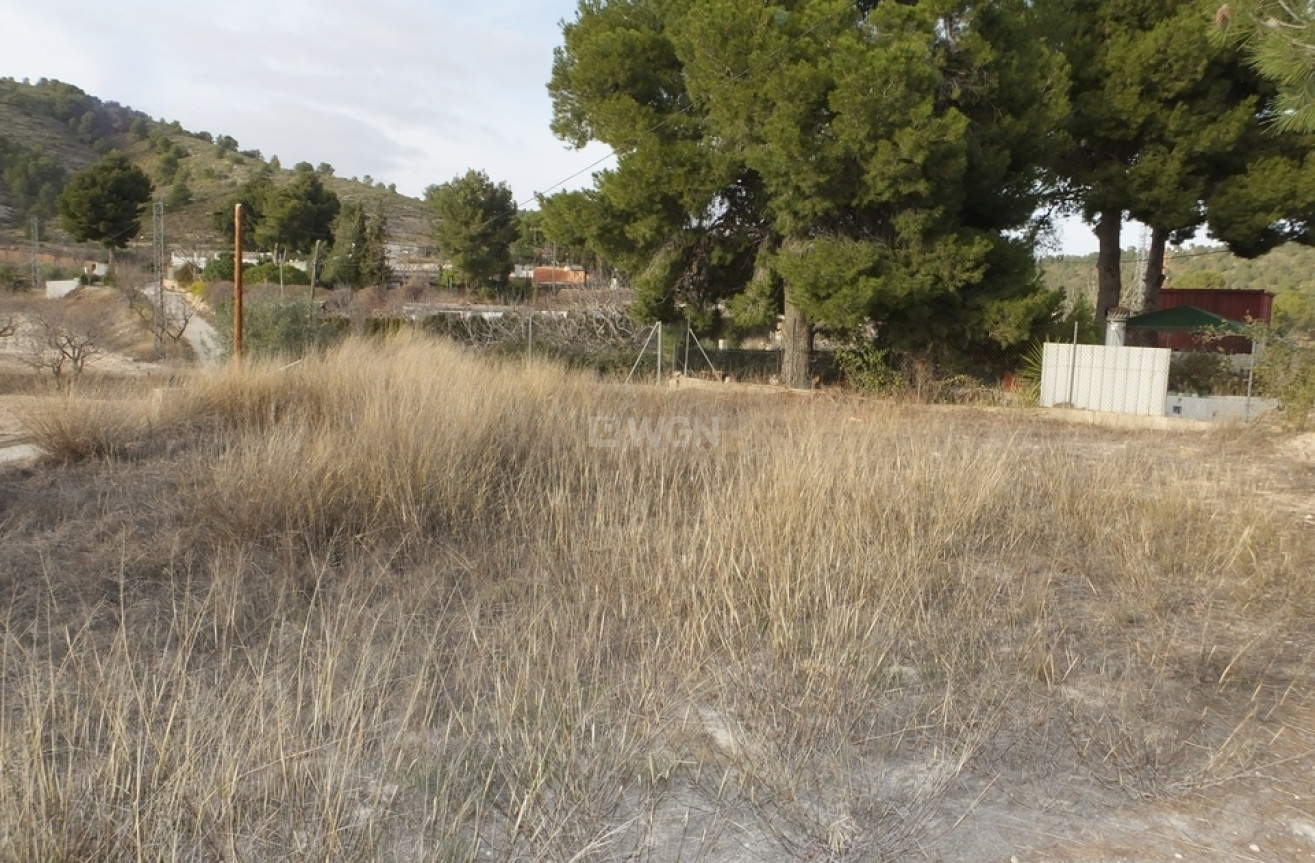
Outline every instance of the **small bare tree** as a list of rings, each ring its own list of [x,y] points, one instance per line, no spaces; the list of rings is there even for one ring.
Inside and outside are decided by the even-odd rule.
[[[157,360],[161,353],[162,346],[166,339],[175,344],[182,338],[194,314],[194,309],[186,299],[177,292],[165,290],[162,283],[149,276],[140,266],[121,263],[115,275],[115,288],[124,298],[129,306],[147,326],[154,338]]]
[[[50,371],[58,381],[63,381],[67,375],[75,379],[91,363],[104,354],[106,345],[111,335],[102,316],[95,309],[53,303],[31,314],[24,334],[27,348],[25,362],[34,368]]]
[[[0,296],[0,338],[15,336],[20,329],[23,319],[24,297],[17,292]]]
[[[176,343],[182,339],[187,328],[195,313],[195,309],[180,292],[172,291],[165,291],[163,297],[161,323],[161,333]]]

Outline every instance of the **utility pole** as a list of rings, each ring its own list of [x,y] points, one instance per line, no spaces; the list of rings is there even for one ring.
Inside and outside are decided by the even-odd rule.
[[[321,240],[316,239],[314,247],[311,269],[311,297],[314,298],[314,291],[317,286],[317,279],[319,267],[319,263]]]
[[[37,290],[41,288],[40,245],[40,218],[32,215],[30,222],[31,256],[31,265],[30,274],[32,289]]]
[[[165,301],[164,282],[166,270],[164,224],[165,204],[160,199],[153,204],[153,251],[156,274],[156,292],[153,312],[155,345],[155,357],[157,361],[162,358],[162,342],[165,317],[164,305]]]
[[[235,244],[234,257],[234,314],[233,355],[235,360],[240,362],[242,353],[243,315],[242,270],[243,259],[242,240],[242,204],[238,202],[235,206],[234,221]]]

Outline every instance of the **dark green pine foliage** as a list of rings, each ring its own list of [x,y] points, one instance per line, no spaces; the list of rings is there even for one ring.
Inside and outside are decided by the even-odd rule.
[[[317,241],[328,244],[333,238],[333,226],[341,206],[337,194],[325,188],[320,177],[307,165],[307,170],[296,170],[289,181],[266,195],[254,233],[255,242],[259,248],[284,254],[290,253],[305,254],[311,252]]]
[[[361,276],[360,255],[365,243],[366,219],[364,210],[360,202],[348,201],[343,203],[335,223],[331,257],[327,266],[324,279],[326,284],[357,289],[364,285]]]
[[[25,228],[29,217],[52,218],[57,214],[57,198],[67,179],[66,171],[47,155],[37,150],[13,143],[0,135],[0,191],[8,193],[10,205]]]
[[[750,10],[734,0],[633,0],[602,3],[585,1],[566,30],[550,86],[555,106],[554,131],[574,144],[599,139],[619,151],[616,169],[599,174],[593,207],[626,227],[617,241],[627,244],[642,308],[654,317],[723,301],[741,321],[786,313],[787,383],[807,386],[807,363],[792,362],[791,353],[808,353],[814,324],[842,330],[871,318],[885,344],[911,350],[959,349],[977,342],[1014,345],[1054,306],[1033,271],[1029,223],[1049,180],[1044,170],[1065,106],[1064,66],[1029,34],[1028,3],[949,0],[873,3],[808,0]]]
[[[1216,34],[1220,40],[1241,47],[1248,61],[1261,75],[1274,83],[1278,90],[1273,121],[1278,127],[1288,131],[1315,132],[1315,57],[1310,49],[1315,42],[1315,9],[1308,3],[1299,3],[1288,0],[1233,0],[1228,3],[1213,4]]]
[[[118,153],[111,153],[71,177],[57,201],[62,226],[75,240],[96,242],[108,249],[123,248],[140,233],[142,217],[153,193],[153,186],[146,174]]]
[[[392,269],[388,262],[387,249],[388,226],[386,214],[379,208],[368,218],[361,203],[350,201],[344,203],[335,224],[332,253],[325,276],[325,283],[357,289],[370,286],[386,286],[392,278]]]
[[[1085,0],[1077,3],[1048,5],[1047,37],[1067,54],[1073,71],[1072,110],[1067,128],[1069,146],[1061,167],[1079,211],[1093,225],[1100,244],[1097,314],[1102,321],[1106,309],[1121,302],[1141,309],[1157,306],[1166,242],[1188,240],[1204,226],[1240,254],[1259,255],[1278,243],[1305,235],[1315,198],[1306,158],[1310,142],[1272,127],[1274,88],[1248,67],[1239,51],[1213,35],[1218,4],[1153,0]],[[1127,296],[1120,275],[1121,227],[1129,215],[1153,229],[1141,296]]]
[[[363,250],[360,260],[360,274],[362,285],[386,287],[392,279],[393,272],[388,260],[387,248],[388,236],[388,219],[380,206],[367,219],[363,237]]]
[[[425,200],[431,209],[432,236],[439,252],[448,258],[455,275],[466,288],[483,289],[505,285],[513,267],[511,248],[518,236],[517,209],[511,190],[505,183],[494,183],[484,172],[472,170],[441,185],[430,186],[425,192]]]
[[[256,248],[255,234],[275,190],[272,171],[265,165],[257,174],[252,177],[239,188],[237,195],[232,198],[224,208],[212,214],[212,222],[215,229],[222,233],[227,243],[231,245],[234,241],[236,205],[242,204],[242,245],[244,250],[252,250]]]

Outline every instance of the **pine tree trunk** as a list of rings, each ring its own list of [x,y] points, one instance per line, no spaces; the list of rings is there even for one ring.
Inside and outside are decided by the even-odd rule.
[[[1141,312],[1149,312],[1157,310],[1160,291],[1165,279],[1164,270],[1165,254],[1169,231],[1155,227],[1152,231],[1147,263],[1143,278],[1143,292]]]
[[[794,389],[812,389],[811,369],[811,358],[813,350],[814,327],[790,301],[788,295],[784,304],[783,343],[782,381],[788,387]]]
[[[1121,238],[1122,216],[1121,210],[1102,211],[1094,230],[1099,242],[1097,265],[1098,282],[1095,313],[1097,325],[1103,327],[1109,309],[1119,305],[1122,290],[1120,267],[1122,250],[1120,244]]]

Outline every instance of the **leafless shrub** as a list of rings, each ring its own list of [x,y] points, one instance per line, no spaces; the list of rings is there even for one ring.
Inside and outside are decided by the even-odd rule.
[[[112,337],[112,330],[101,315],[94,309],[60,301],[47,304],[39,310],[33,312],[25,335],[26,353],[25,361],[32,367],[49,372],[58,380],[79,376],[87,366],[103,355]]]
[[[537,355],[561,359],[573,363],[607,362],[615,366],[625,366],[639,354],[648,330],[623,311],[601,307],[591,307],[541,312],[472,306],[464,309],[447,310],[424,318],[425,329],[441,334],[477,351],[504,354]],[[403,306],[408,316],[426,315],[425,306]]]
[[[166,290],[158,280],[136,264],[120,263],[116,269],[114,285],[129,307],[147,327],[155,341],[157,358],[166,342],[175,344],[182,339],[195,311],[187,297],[180,292]]]

